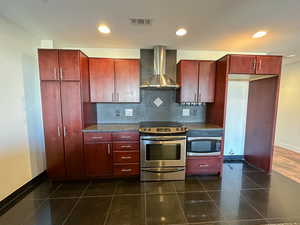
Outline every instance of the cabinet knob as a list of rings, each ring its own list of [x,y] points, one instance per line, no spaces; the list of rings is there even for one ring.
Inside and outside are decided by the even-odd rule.
[[[200,164],[199,167],[208,167],[210,165],[206,164]]]
[[[125,156],[121,157],[121,159],[131,159],[133,157],[129,156]]]
[[[107,152],[108,150],[108,155],[112,154],[111,153],[110,143],[109,145],[108,143],[108,148]]]
[[[131,172],[133,170],[131,169],[123,169],[120,171],[125,172]]]

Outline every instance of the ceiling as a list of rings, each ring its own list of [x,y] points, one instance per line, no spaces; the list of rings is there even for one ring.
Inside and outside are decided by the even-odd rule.
[[[0,7],[0,14],[29,31],[41,39],[49,39],[54,40],[56,47],[71,47],[94,48],[98,47],[111,48],[150,48],[158,44],[162,44],[174,49],[239,51],[262,52],[277,54],[293,54],[300,55],[299,39],[300,35],[300,0],[294,0],[22,0],[1,0]],[[131,25],[129,19],[135,17],[149,18],[153,19],[151,26],[143,26]],[[112,31],[109,35],[100,34],[97,30],[97,26],[102,23],[108,24]],[[268,30],[268,35],[260,39],[252,39],[251,37],[257,30]],[[174,32],[180,27],[185,27],[189,33],[183,37],[177,37]]]

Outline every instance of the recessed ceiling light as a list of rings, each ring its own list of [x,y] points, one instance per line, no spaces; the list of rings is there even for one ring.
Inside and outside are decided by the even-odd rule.
[[[252,37],[253,38],[260,38],[266,35],[267,33],[267,31],[259,31],[255,33]]]
[[[110,33],[111,31],[109,27],[105,25],[100,25],[98,28],[99,32],[106,34]]]
[[[186,29],[182,28],[181,28],[177,30],[176,33],[177,36],[182,36],[186,35],[187,31]]]

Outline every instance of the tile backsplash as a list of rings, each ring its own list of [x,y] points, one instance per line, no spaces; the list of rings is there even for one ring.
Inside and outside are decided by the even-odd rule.
[[[206,106],[204,105],[191,106],[178,104],[175,99],[176,95],[176,90],[141,89],[141,103],[130,104],[122,103],[118,104],[114,103],[97,103],[97,117],[98,123],[133,123],[143,121],[169,121],[192,122],[205,122]],[[125,115],[127,110],[127,116]]]

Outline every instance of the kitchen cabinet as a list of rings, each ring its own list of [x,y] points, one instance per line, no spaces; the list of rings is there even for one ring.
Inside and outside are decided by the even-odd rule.
[[[140,100],[140,92],[139,85],[140,87],[139,70],[140,72],[139,65],[139,60],[135,59],[118,59],[120,60],[115,60],[115,94],[116,96],[115,101],[118,102],[139,102]]]
[[[100,142],[96,143],[89,143],[84,145],[84,155],[85,159],[86,175],[89,177],[112,177],[113,173],[113,169],[111,143]]]
[[[137,132],[85,132],[84,135],[84,153],[86,173],[87,177],[120,177],[135,176],[139,175],[139,133]]]
[[[39,49],[38,55],[39,61],[40,79],[46,81],[55,80],[76,81],[80,81],[80,65],[79,67],[80,59],[80,55],[79,51],[75,50],[69,50],[47,49]]]
[[[54,81],[52,82],[41,82],[41,95],[43,106],[43,112],[44,130],[46,151],[47,165],[47,171],[49,177],[64,178],[66,175],[64,156],[63,129],[63,123],[61,115],[60,85],[59,82]]]
[[[220,173],[222,164],[222,157],[218,156],[210,156],[206,157],[194,156],[193,157],[189,156],[188,158],[187,156],[187,164],[186,168],[187,172],[185,172],[189,175],[205,175],[216,174]]]
[[[257,56],[257,61],[256,74],[269,75],[279,75],[281,72],[282,57],[280,56],[268,56],[263,55],[261,56]]]
[[[229,60],[229,73],[232,74],[240,74],[261,75],[279,75],[281,72],[281,65],[282,57],[280,56],[258,55],[230,55]]]
[[[90,85],[91,101],[94,102],[113,102],[114,98],[114,61],[113,59],[103,58],[91,58],[89,59],[90,71]]]
[[[59,80],[59,57],[58,50],[50,49],[44,49],[38,51],[39,68],[40,74],[40,80],[53,80]]]
[[[186,102],[198,103],[205,102],[213,102],[214,100],[215,73],[215,68],[216,66],[214,61],[190,60],[181,60],[177,66],[177,81],[180,85],[180,89],[177,93],[177,102],[183,103]]]
[[[45,137],[45,145],[47,164],[47,171],[50,178],[57,179],[78,179],[85,176],[84,169],[83,144],[83,139],[81,131],[87,124],[87,117],[92,118],[96,118],[96,105],[89,104],[89,95],[85,94],[86,82],[89,82],[88,77],[89,76],[87,62],[88,57],[81,52],[76,50],[54,50],[40,49],[38,53],[39,55],[39,63],[41,83],[41,91],[44,129]],[[66,72],[60,73],[57,77],[57,64],[59,69]],[[57,59],[58,54],[58,64],[53,62]],[[95,123],[92,119],[88,122]],[[49,55],[49,61],[46,59]]]
[[[97,58],[90,58],[90,85],[91,101],[94,102],[132,102],[132,103],[140,101],[140,91],[139,87],[140,83],[140,64],[138,59],[119,59]]]

